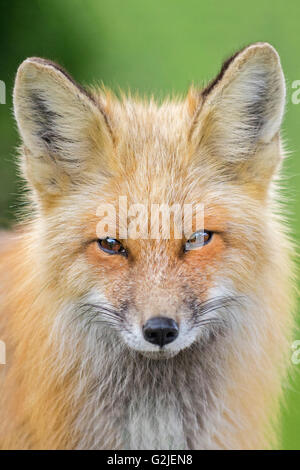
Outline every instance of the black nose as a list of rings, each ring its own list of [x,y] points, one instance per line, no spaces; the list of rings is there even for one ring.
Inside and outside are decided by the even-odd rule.
[[[153,344],[159,345],[161,348],[165,345],[170,343],[176,339],[178,335],[178,325],[173,319],[164,317],[155,317],[148,320],[143,327],[143,333],[145,340]]]

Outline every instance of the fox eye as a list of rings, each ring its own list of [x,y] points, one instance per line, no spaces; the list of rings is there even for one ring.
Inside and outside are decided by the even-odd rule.
[[[116,254],[120,254],[126,256],[127,256],[127,252],[123,246],[121,242],[113,238],[107,237],[104,239],[98,239],[98,245],[102,251],[112,255]]]
[[[185,244],[184,249],[184,251],[188,251],[199,248],[209,243],[214,233],[206,230],[201,230],[192,234]]]

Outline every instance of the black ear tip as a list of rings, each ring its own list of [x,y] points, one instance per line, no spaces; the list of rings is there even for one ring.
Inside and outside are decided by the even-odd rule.
[[[225,60],[222,65],[220,71],[216,77],[211,81],[209,83],[202,91],[202,95],[205,99],[207,96],[213,89],[222,79],[226,71],[237,56],[238,55],[239,55],[241,51],[239,51],[234,54]]]

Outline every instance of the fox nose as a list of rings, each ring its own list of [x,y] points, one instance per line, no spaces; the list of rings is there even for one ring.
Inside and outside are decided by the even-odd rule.
[[[165,317],[153,317],[147,321],[143,327],[143,333],[145,340],[153,344],[159,345],[161,347],[172,342],[177,338],[179,330],[178,325],[173,319]]]

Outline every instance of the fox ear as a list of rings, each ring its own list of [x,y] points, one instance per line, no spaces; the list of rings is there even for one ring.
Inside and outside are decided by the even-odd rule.
[[[278,54],[272,46],[266,43],[258,43],[249,46],[236,54],[224,64],[218,76],[202,91],[200,104],[195,114],[192,130],[192,139],[201,142],[200,146],[209,154],[225,162],[241,162],[249,160],[249,157],[257,153],[257,149],[268,146],[278,134],[283,117],[285,101],[285,82]],[[270,166],[270,162],[265,163]]]
[[[112,142],[109,124],[105,113],[89,94],[72,79],[64,70],[54,63],[38,58],[29,58],[22,63],[18,70],[14,90],[14,110],[17,123],[24,145],[24,158],[22,162],[25,175],[31,184],[41,193],[59,193],[68,181],[74,181],[94,163],[100,159],[106,148]]]

